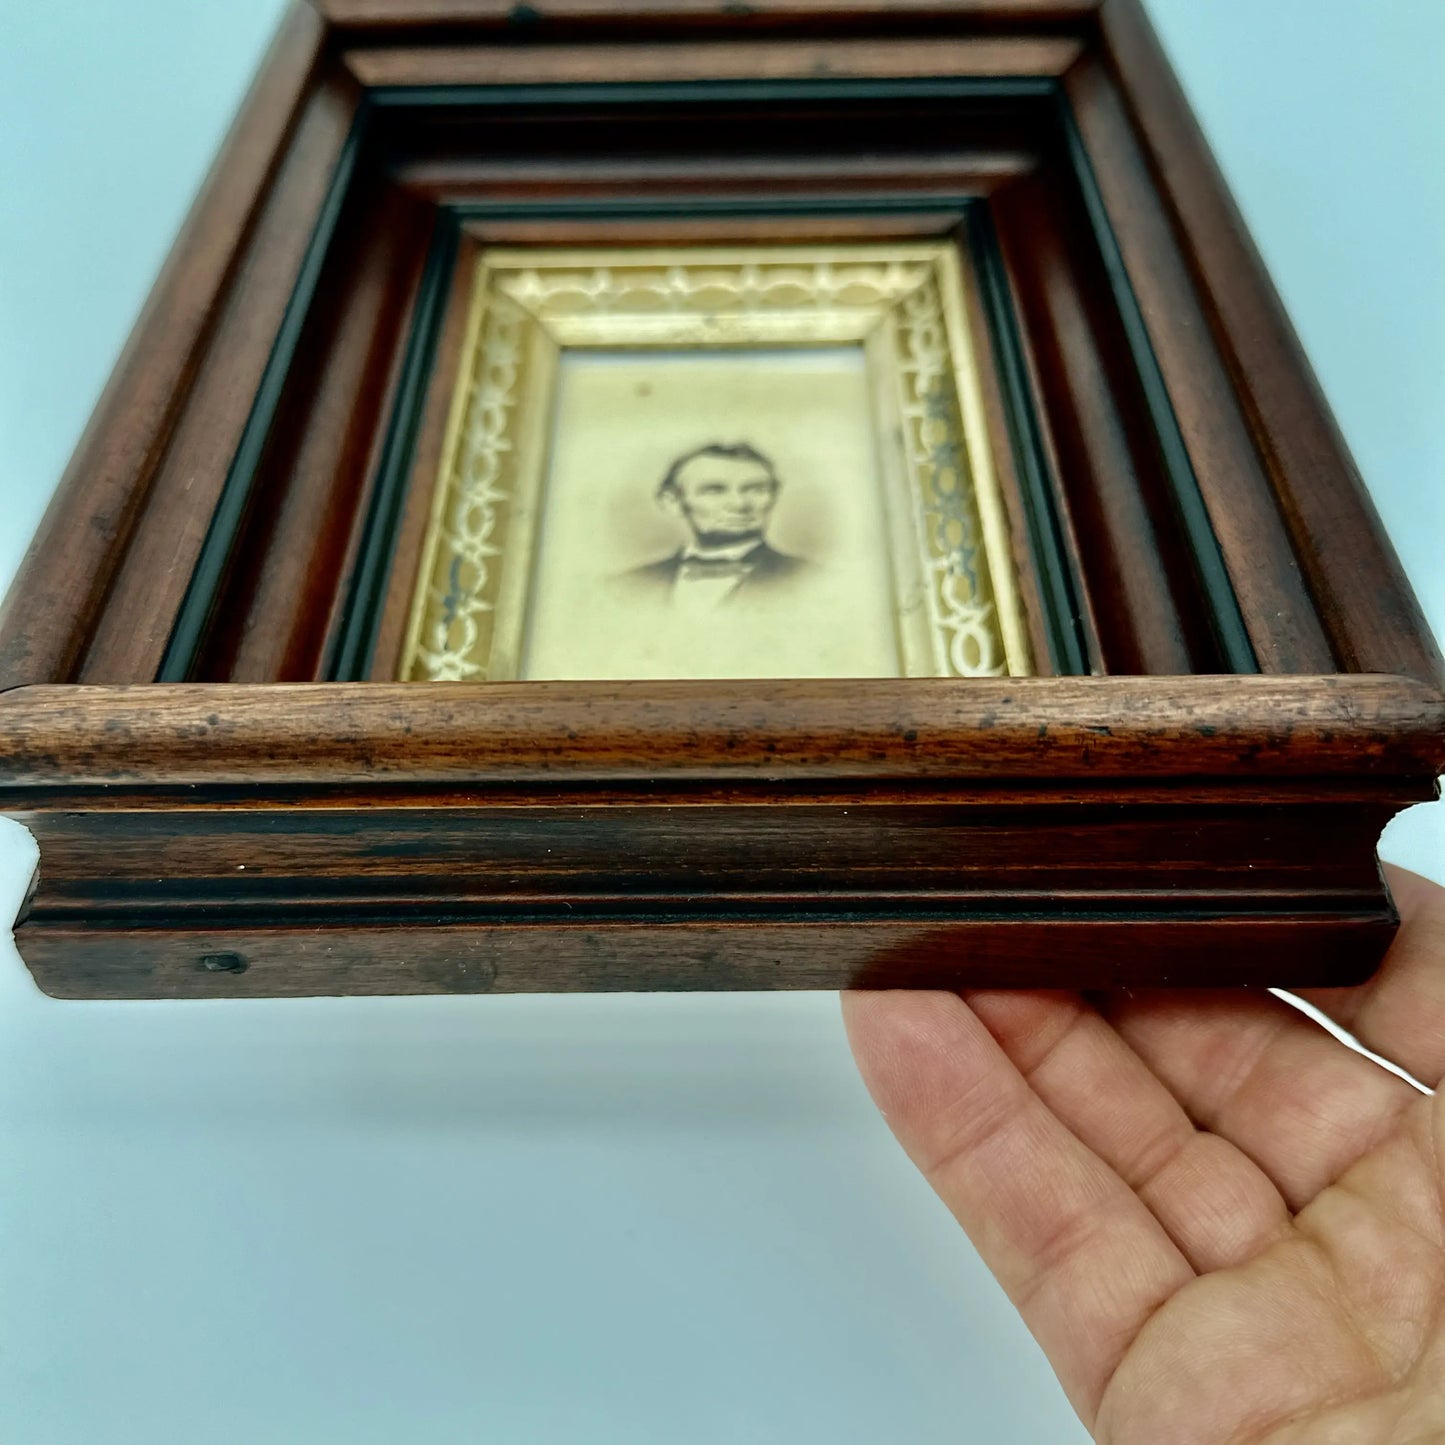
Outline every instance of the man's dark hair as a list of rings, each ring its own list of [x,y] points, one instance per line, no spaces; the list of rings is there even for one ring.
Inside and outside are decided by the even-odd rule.
[[[656,495],[659,499],[670,493],[678,492],[677,480],[682,468],[697,458],[708,456],[747,461],[761,465],[769,473],[775,493],[781,486],[772,460],[748,443],[729,444],[719,443],[709,443],[681,455],[672,462],[657,488]]]

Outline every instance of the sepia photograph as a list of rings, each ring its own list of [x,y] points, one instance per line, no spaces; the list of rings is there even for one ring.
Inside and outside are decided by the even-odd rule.
[[[715,353],[572,353],[559,366],[551,463],[545,475],[521,676],[532,678],[897,676],[900,668],[877,442],[862,349],[852,347]]]

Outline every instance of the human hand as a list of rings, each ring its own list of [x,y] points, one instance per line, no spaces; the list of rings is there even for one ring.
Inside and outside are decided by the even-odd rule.
[[[1075,1409],[1099,1441],[1153,1445],[1445,1441],[1445,1104],[1343,1045],[1302,1013],[1263,991],[1078,993],[857,991],[843,995],[845,1023],[863,1078],[898,1139],[964,1228],[1044,1349]],[[1445,890],[1403,870],[1389,870],[1403,925],[1379,974],[1361,987],[1301,992],[1371,1049],[1435,1090],[1445,1072]]]

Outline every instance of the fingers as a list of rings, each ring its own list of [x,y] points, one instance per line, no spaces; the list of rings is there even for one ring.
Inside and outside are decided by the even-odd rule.
[[[1290,1230],[1290,1214],[1279,1191],[1264,1172],[1231,1143],[1198,1129],[1168,1089],[1096,1010],[1074,994],[969,991],[965,999],[1039,1097],[1086,1147],[1113,1169],[1152,1212],[1195,1270],[1201,1274],[1249,1260]]]
[[[1407,870],[1384,866],[1401,918],[1401,928],[1379,972],[1367,984],[1354,988],[1294,990],[1352,1033],[1371,1050],[1394,1063],[1431,1088],[1438,1088],[1445,1073],[1445,888]]]
[[[1178,991],[1102,996],[1098,1003],[1102,1014],[1171,1091],[1196,1123],[1227,1139],[1257,1163],[1276,1184],[1290,1209],[1296,1212],[1395,1127],[1404,1110],[1422,1097],[1406,1082],[1344,1046],[1303,1014],[1265,993]]]
[[[954,994],[907,991],[845,993],[844,1014],[855,1056],[870,1091],[905,1149],[954,1213],[1046,1352],[1067,1394],[1086,1423],[1093,1419],[1105,1385],[1146,1318],[1195,1274],[1159,1223],[1118,1176],[1072,1135],[1036,1096],[972,1010]]]

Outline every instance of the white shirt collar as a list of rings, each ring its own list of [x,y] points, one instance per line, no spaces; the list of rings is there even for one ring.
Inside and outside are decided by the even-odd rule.
[[[707,562],[732,562],[741,561],[755,550],[764,545],[762,539],[752,538],[743,542],[721,547],[701,547],[694,543],[690,543],[682,550],[682,561],[696,560]]]

